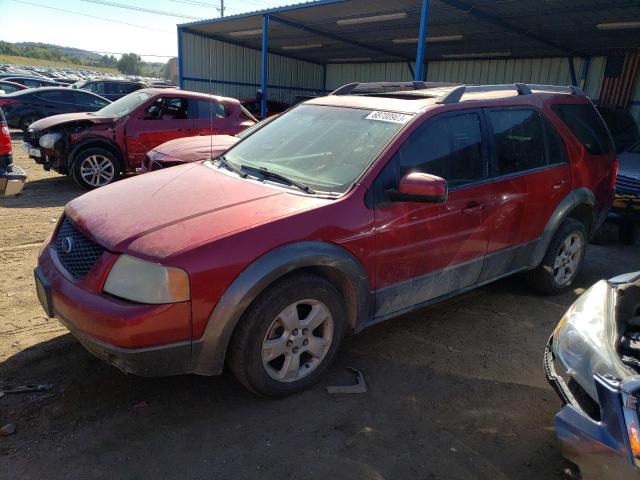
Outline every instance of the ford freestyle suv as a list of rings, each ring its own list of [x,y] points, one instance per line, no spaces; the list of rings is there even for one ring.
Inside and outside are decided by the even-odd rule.
[[[147,376],[189,373],[216,375],[227,364],[241,383],[260,395],[281,396],[305,389],[320,379],[336,356],[343,338],[368,326],[523,270],[534,289],[551,295],[569,289],[578,274],[590,238],[612,204],[616,159],[609,133],[591,102],[578,88],[518,84],[494,86],[442,86],[413,82],[406,84],[348,84],[328,96],[303,102],[241,140],[219,157],[138,176],[86,194],[68,204],[50,239],[43,245],[35,272],[38,297],[48,315],[59,319],[89,351],[126,372]]]
[[[71,175],[80,186],[90,189],[104,186],[118,179],[121,174],[134,172],[140,167],[147,152],[162,143],[177,138],[200,135],[221,134],[233,135],[254,124],[257,120],[234,99],[174,89],[141,89],[119,99],[96,112],[58,115],[41,120],[31,124],[24,138],[30,156],[47,170],[52,169],[62,174]],[[75,93],[81,90],[68,90]]]

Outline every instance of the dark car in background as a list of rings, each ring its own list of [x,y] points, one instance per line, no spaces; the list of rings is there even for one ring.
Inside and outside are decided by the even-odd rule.
[[[25,86],[21,84],[10,81],[0,80],[0,89],[5,93],[3,94],[8,94],[27,89],[28,87]]]
[[[610,213],[610,217],[618,223],[620,242],[631,245],[636,243],[639,237],[640,211],[640,140],[618,156],[619,161],[615,189],[615,198],[613,207]]]
[[[6,77],[2,79],[5,80],[21,84],[28,88],[55,87],[63,87],[67,86],[59,82],[48,79],[43,77],[19,76],[13,77]]]
[[[606,124],[612,136],[617,153],[624,152],[637,142],[640,141],[640,130],[633,116],[625,110],[607,107],[598,107],[598,110]]]
[[[77,82],[72,85],[72,88],[84,90],[91,92],[113,101],[117,100],[133,92],[147,87],[147,85],[137,81],[123,80],[97,79],[95,80],[88,80]]]
[[[21,192],[26,180],[26,176],[24,171],[13,164],[12,147],[10,133],[5,117],[0,107],[0,197],[11,196],[17,195]]]
[[[45,87],[37,89],[29,89],[16,92],[0,97],[0,105],[3,109],[9,126],[13,128],[19,128],[26,131],[33,122],[46,117],[59,114],[77,112],[94,112],[110,104],[110,101],[89,92],[74,90],[63,87]]]
[[[134,173],[140,167],[147,152],[161,144],[173,139],[190,136],[218,134],[233,135],[256,123],[256,119],[241,106],[239,100],[176,89],[149,89],[134,92],[93,113],[76,113],[51,117],[32,124],[24,138],[31,156],[47,170],[52,169],[62,174],[70,174],[80,186],[90,189],[104,186],[114,181],[123,173]],[[80,94],[81,90],[68,90]]]
[[[273,100],[267,100],[267,112],[266,116],[268,117],[279,114],[287,110],[291,106],[287,103]],[[242,100],[242,104],[250,113],[256,117],[261,117],[261,108],[260,101],[254,97],[249,97]]]
[[[571,477],[586,480],[615,480],[636,479],[640,477],[640,421],[639,413],[640,397],[640,272],[618,276],[607,281],[601,280],[580,296],[564,315],[550,338],[544,357],[546,376],[560,398],[563,407],[554,419],[564,456],[580,470]]]

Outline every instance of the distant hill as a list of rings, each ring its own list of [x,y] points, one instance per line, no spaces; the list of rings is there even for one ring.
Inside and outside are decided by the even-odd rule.
[[[60,52],[64,55],[87,59],[97,61],[101,60],[101,55],[94,52],[88,51],[81,49],[70,47],[66,47],[58,45],[41,43],[37,42],[17,42],[12,44],[18,48],[31,47],[42,47],[56,51]]]

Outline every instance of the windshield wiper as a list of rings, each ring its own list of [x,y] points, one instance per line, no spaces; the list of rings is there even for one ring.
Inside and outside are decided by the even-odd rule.
[[[242,178],[246,178],[248,175],[243,169],[242,167],[238,167],[229,162],[224,155],[220,155],[217,159],[219,163],[223,165],[228,169],[234,172],[240,176]]]
[[[243,165],[239,167],[244,170],[248,170],[255,171],[265,177],[269,177],[275,179],[283,181],[289,185],[294,186],[303,191],[309,194],[315,194],[316,192],[304,183],[294,180],[282,174],[270,171],[265,167],[258,167]]]

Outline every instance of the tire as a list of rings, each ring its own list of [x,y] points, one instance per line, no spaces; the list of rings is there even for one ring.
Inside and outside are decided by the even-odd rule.
[[[535,269],[527,272],[527,279],[530,287],[543,294],[559,294],[570,288],[582,265],[587,246],[587,234],[585,226],[577,220],[569,218],[563,222],[551,240],[546,253],[540,265]],[[571,248],[577,248],[576,252],[571,252]]]
[[[244,314],[232,336],[227,359],[229,367],[239,382],[257,395],[273,397],[285,396],[305,390],[320,380],[335,359],[345,332],[347,316],[343,298],[335,287],[322,277],[307,273],[289,276],[271,286],[258,297]],[[320,326],[304,328],[306,323],[314,321]],[[274,349],[269,349],[267,343],[271,343]],[[310,354],[313,349],[316,355]]]
[[[638,239],[638,227],[634,220],[623,220],[619,226],[619,230],[618,234],[619,240],[622,244],[629,245],[635,245]]]
[[[30,125],[41,118],[40,116],[29,114],[22,118],[20,122],[20,129],[24,131],[22,132],[27,132]]]
[[[117,159],[113,153],[103,148],[89,148],[80,152],[76,157],[71,168],[72,176],[76,183],[85,189],[89,190],[105,186],[117,180],[120,175],[120,165]]]

